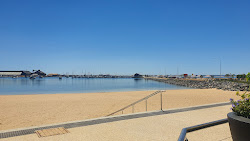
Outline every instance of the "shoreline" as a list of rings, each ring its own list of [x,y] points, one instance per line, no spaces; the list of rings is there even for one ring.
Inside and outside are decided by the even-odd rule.
[[[157,89],[153,90],[155,89],[145,90],[134,90],[128,91],[130,90],[126,91],[108,91],[102,92],[104,91],[100,92],[96,91],[97,92],[77,92],[73,93],[75,92],[61,93],[40,93],[24,94],[0,94],[0,98],[2,96],[20,96],[25,95],[23,96],[34,95],[61,95],[66,94],[64,95],[71,94],[84,94],[99,93],[113,93],[128,92],[143,92],[152,91],[165,90],[163,91],[168,90],[182,90],[195,89],[197,88],[188,88],[188,87],[185,89],[186,88],[180,89]]]
[[[27,127],[58,123],[71,121],[88,119],[102,117],[126,106],[155,92],[155,90],[151,91],[140,91],[118,92],[94,93],[61,94],[20,95],[1,95],[0,98],[0,130],[4,130]],[[184,89],[180,90],[167,90],[163,94],[163,109],[178,108],[222,102],[229,102],[229,98],[237,98],[234,91],[227,91],[212,89]],[[160,95],[156,95],[148,99],[148,111],[160,110]],[[145,102],[136,104],[135,108],[135,112],[145,112]],[[130,114],[132,109],[126,109],[123,114]]]

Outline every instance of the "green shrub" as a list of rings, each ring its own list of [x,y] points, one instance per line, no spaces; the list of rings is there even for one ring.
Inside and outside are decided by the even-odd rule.
[[[246,75],[244,74],[241,74],[237,75],[237,78],[240,79],[245,79],[246,77]]]
[[[236,94],[236,95],[241,97],[241,99],[236,101],[232,99],[230,99],[230,100],[232,104],[232,111],[236,113],[238,116],[242,116],[246,118],[249,118],[250,120],[250,103],[249,99],[250,97],[250,93],[244,92],[246,93],[241,94],[240,95],[238,91]]]
[[[250,74],[249,72],[246,76],[246,79],[248,83],[250,79]]]

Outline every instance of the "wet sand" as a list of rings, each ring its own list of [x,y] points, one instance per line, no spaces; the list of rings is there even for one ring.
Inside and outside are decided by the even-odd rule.
[[[0,130],[4,130],[50,124],[70,121],[87,119],[101,117],[120,109],[154,92],[155,91],[132,91],[128,92],[118,92],[96,93],[68,94],[48,94],[26,95],[0,95]],[[230,98],[237,98],[234,91],[227,91],[212,89],[188,89],[184,90],[168,90],[163,93],[163,109],[186,107],[191,106],[229,101]],[[160,110],[160,93],[150,98],[147,102],[147,111]],[[144,101],[135,105],[134,110],[136,112],[144,112],[146,103]],[[124,111],[124,114],[132,112],[132,107]]]

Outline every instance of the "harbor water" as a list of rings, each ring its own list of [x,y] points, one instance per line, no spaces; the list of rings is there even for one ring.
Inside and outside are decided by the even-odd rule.
[[[28,78],[0,78],[0,95],[12,95],[35,94],[48,94],[71,93],[84,93],[105,92],[109,92],[130,91],[134,91],[155,90],[159,90],[182,89],[188,89],[187,87],[177,86],[151,80],[142,79],[124,78],[64,78],[60,79],[57,77],[47,77],[45,78],[37,78],[33,80]]]

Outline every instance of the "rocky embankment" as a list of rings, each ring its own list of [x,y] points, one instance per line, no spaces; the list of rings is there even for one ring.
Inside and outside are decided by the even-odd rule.
[[[148,79],[153,80],[161,82],[165,82],[166,83],[175,85],[188,87],[193,88],[204,89],[215,88],[224,90],[235,91],[244,91],[249,90],[249,84],[245,83],[241,83],[229,81],[223,80],[214,80],[210,79],[204,80],[196,80],[178,79],[169,79],[151,78],[145,78]]]

